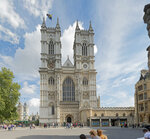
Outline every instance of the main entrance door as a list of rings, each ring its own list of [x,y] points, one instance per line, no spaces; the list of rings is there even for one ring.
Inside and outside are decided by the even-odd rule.
[[[67,123],[71,123],[72,122],[71,117],[67,117]]]

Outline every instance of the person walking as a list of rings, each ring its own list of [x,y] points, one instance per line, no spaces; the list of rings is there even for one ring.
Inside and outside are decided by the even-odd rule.
[[[101,136],[101,139],[108,139],[106,135],[104,135],[102,130],[98,129],[97,130],[97,134],[100,138]]]

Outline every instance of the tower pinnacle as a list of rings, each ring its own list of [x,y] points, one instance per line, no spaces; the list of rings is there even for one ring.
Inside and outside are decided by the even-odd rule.
[[[59,20],[59,18],[57,18],[57,22],[56,27],[58,29],[60,29]]]
[[[44,27],[42,28],[46,27],[45,18],[44,16],[43,18],[43,22],[41,27]]]
[[[93,31],[92,24],[91,26],[91,22],[90,20],[89,31]]]
[[[76,25],[76,30],[80,30],[79,26],[78,25],[78,19]]]

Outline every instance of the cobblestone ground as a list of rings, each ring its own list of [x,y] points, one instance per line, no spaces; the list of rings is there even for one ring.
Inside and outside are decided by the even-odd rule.
[[[89,132],[91,129],[87,127],[87,128],[63,129],[65,128],[46,128],[48,129],[41,128],[31,129],[31,130],[28,128],[17,128],[16,130],[12,131],[8,131],[0,130],[0,139],[79,139],[79,135],[81,134],[85,134],[89,139]],[[123,128],[116,127],[109,127],[105,128],[101,128],[103,131],[108,137],[108,139],[135,139],[143,136],[142,129]],[[94,128],[95,130],[97,129],[95,128]]]

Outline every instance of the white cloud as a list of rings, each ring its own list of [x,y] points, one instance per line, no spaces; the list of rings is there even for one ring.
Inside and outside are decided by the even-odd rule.
[[[23,94],[29,94],[27,95],[35,94],[37,89],[37,86],[35,84],[29,85],[28,82],[25,81],[23,84],[23,86],[20,91],[22,95]]]
[[[39,98],[33,98],[28,101],[29,107],[29,114],[33,114],[31,113],[36,114],[38,111],[39,113],[40,100]]]
[[[7,41],[13,44],[18,44],[19,42],[19,37],[8,29],[0,25],[0,39],[6,41]]]
[[[68,55],[71,61],[73,61],[73,47],[74,37],[76,25],[76,22],[74,22],[72,26],[71,24],[68,28],[69,29],[65,29],[61,38],[62,48],[62,60],[63,64],[64,62],[67,58]],[[82,22],[78,22],[79,28],[82,29],[83,29],[83,24]]]
[[[0,8],[1,10],[0,15],[0,19],[2,23],[8,22],[9,24],[15,28],[20,27],[25,27],[24,20],[16,13],[14,9],[15,9],[14,4],[13,6],[13,1],[9,0],[0,0]]]
[[[128,1],[122,1],[116,0],[114,1],[108,5],[104,5],[105,9],[106,9],[104,15],[101,10],[100,8],[99,15],[100,16],[104,16],[102,21],[105,22],[104,25],[103,30],[101,30],[100,34],[104,34],[101,40],[103,43],[101,46],[101,53],[96,57],[102,61],[98,63],[100,64],[96,64],[96,67],[100,73],[102,77],[100,78],[108,80],[124,73],[125,71],[126,73],[137,70],[137,67],[141,66],[144,62],[145,65],[145,51],[143,54],[143,51],[137,54],[132,53],[133,56],[129,57],[124,60],[123,55],[125,57],[123,52],[126,49],[130,50],[131,49],[126,47],[129,46],[129,42],[133,40],[128,39],[128,37],[140,23],[141,21],[139,15],[138,16],[139,12],[137,14],[137,9],[142,11],[143,6],[136,5],[137,8],[133,8],[136,4],[132,1],[126,0]],[[126,55],[130,56],[130,52]],[[101,23],[101,20],[97,21]]]
[[[94,55],[96,55],[98,51],[98,49],[96,45],[94,45]]]
[[[19,48],[17,49],[14,57],[6,56],[4,56],[0,55],[0,57],[5,65],[11,69],[15,74],[19,80],[19,81],[28,80],[34,80],[34,79],[39,77],[38,68],[39,70],[40,62],[40,38],[40,25],[38,25],[35,31],[30,33],[26,33],[24,36],[25,40],[25,45],[24,49]]]
[[[143,23],[143,19],[142,18],[143,14],[143,10],[145,2],[141,1],[142,2],[137,2],[128,0],[118,1],[120,0],[115,0],[108,3],[103,1],[96,5],[101,5],[102,8],[97,7],[98,11],[98,16],[97,20],[98,26],[103,25],[101,30],[99,32],[99,38],[97,45],[100,50],[100,53],[96,55],[96,68],[98,73],[97,84],[100,86],[97,88],[97,92],[102,95],[101,100],[103,106],[134,106],[134,98],[133,96],[134,92],[134,84],[138,81],[140,74],[140,70],[146,67],[147,59],[145,48],[139,47],[140,46],[144,46],[144,47],[148,46],[148,42],[145,37],[147,35],[139,34],[136,31],[140,28]],[[112,94],[116,94],[113,97]],[[111,98],[111,100],[105,98]]]
[[[46,16],[46,15],[51,8],[52,8],[52,4],[53,0],[41,0],[43,1],[39,0],[24,0],[23,3],[24,3],[24,7],[32,14],[35,16],[42,16],[40,17]]]

